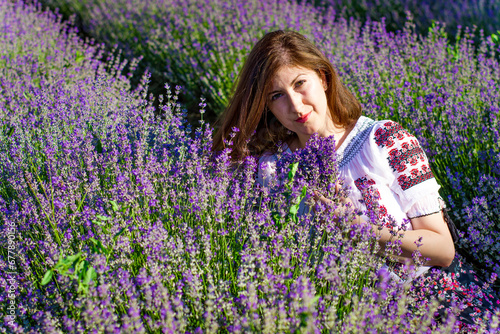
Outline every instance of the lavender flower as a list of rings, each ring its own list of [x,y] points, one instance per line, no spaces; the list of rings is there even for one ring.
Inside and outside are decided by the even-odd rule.
[[[332,139],[314,138],[307,148],[283,159],[277,179],[287,181],[266,189],[255,183],[256,159],[252,157],[235,165],[229,162],[229,149],[215,156],[211,151],[211,127],[203,122],[192,134],[176,92],[167,91],[158,107],[147,95],[148,75],[135,91],[121,61],[102,62],[103,50],[81,40],[58,17],[25,3],[0,0],[1,35],[0,40],[0,231],[0,301],[10,303],[12,290],[17,309],[13,321],[5,318],[0,327],[3,332],[51,333],[62,332],[283,332],[365,332],[377,327],[381,332],[416,331],[448,332],[459,330],[453,314],[436,324],[433,317],[436,306],[432,299],[423,303],[417,298],[418,292],[387,278],[369,226],[349,226],[350,212],[339,217],[330,210],[288,217],[304,190],[317,189],[335,201],[336,164]],[[291,25],[296,28],[309,21],[313,39],[325,33],[323,47],[336,57],[347,84],[360,96],[368,112],[385,117],[393,109],[406,115],[424,100],[435,107],[418,109],[410,120],[422,136],[436,166],[441,161],[483,161],[496,154],[493,117],[485,130],[485,138],[471,155],[462,155],[466,137],[450,110],[455,105],[466,118],[468,108],[478,106],[479,97],[453,94],[454,84],[481,72],[490,82],[477,81],[462,89],[477,91],[488,111],[496,108],[497,63],[484,52],[484,62],[476,62],[466,42],[458,49],[459,59],[444,68],[455,76],[442,80],[443,88],[436,96],[429,87],[421,97],[421,87],[386,93],[406,84],[401,78],[415,68],[411,87],[435,70],[444,67],[435,65],[428,73],[418,52],[432,53],[444,65],[450,56],[434,48],[444,42],[437,35],[434,41],[415,41],[410,32],[397,37],[386,33],[380,25],[369,26],[361,34],[358,25],[348,26],[345,21],[331,21],[332,30],[322,30],[314,17],[299,23],[297,15]],[[480,179],[485,190],[465,205],[452,196],[447,201],[469,211],[487,215],[496,198],[487,197],[496,184],[497,164],[492,164]],[[429,115],[451,127],[452,139],[426,137],[425,121]],[[470,187],[474,180],[450,170],[449,182],[458,189]],[[58,262],[77,254],[85,261],[68,261],[65,274],[56,269]],[[296,173],[289,178],[289,163],[299,162]],[[97,275],[81,276],[85,266],[93,269]],[[15,246],[14,265],[10,262],[9,245]],[[359,55],[359,62],[347,63],[353,54]],[[236,7],[241,13],[258,7]],[[438,108],[449,111],[439,120]],[[280,8],[266,3],[269,13]],[[484,123],[470,121],[471,130]],[[383,97],[393,101],[380,107]],[[125,15],[137,8],[123,7]],[[43,280],[48,270],[53,270],[52,277]],[[399,45],[401,53],[387,51]],[[387,56],[395,58],[388,68]],[[89,289],[78,289],[84,281]],[[444,128],[438,123],[433,131]]]

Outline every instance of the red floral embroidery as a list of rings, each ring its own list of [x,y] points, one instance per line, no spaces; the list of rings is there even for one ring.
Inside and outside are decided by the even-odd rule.
[[[411,187],[415,185],[430,179],[434,177],[429,165],[423,164],[420,169],[412,169],[409,175],[404,175],[406,174],[400,175],[397,179],[399,184],[403,190],[409,189]]]
[[[372,209],[377,208],[377,214],[379,219],[382,220],[387,217],[388,212],[387,208],[383,205],[378,205],[378,201],[381,199],[380,193],[374,186],[376,181],[362,177],[355,180],[354,182],[359,191],[362,193],[363,199],[368,210]]]
[[[387,159],[392,171],[397,173],[396,176],[399,184],[404,191],[415,185],[430,179],[434,177],[429,166],[424,152],[415,137],[410,134],[398,123],[391,121],[387,121],[381,127],[376,130],[374,135],[376,144],[381,147],[387,147],[389,150]]]
[[[378,216],[380,220],[382,220],[387,216],[388,212],[387,208],[383,205],[380,205],[379,208]]]
[[[377,203],[380,198],[380,193],[374,186],[376,181],[362,177],[355,180],[355,186],[359,189],[363,196],[364,202],[368,209],[373,208],[375,203]]]
[[[375,141],[378,146],[382,147],[386,146],[391,148],[394,144],[394,138],[401,140],[406,136],[410,136],[408,132],[399,124],[395,122],[391,121],[387,121],[387,122],[383,124],[380,128],[376,130],[374,135],[375,137]]]
[[[426,160],[425,154],[421,147],[415,139],[414,139],[409,142],[403,142],[400,149],[395,148],[389,151],[389,158],[388,156],[389,164],[393,171],[401,172],[405,171],[408,165],[415,166],[419,162],[425,162]]]
[[[370,179],[367,179],[366,177],[363,177],[356,179],[354,182],[356,186],[361,192],[368,188],[369,187],[375,184],[375,181]]]

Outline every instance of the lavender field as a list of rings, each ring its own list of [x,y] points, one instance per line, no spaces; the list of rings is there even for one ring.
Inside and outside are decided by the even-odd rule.
[[[482,29],[485,36],[498,33],[500,26],[500,2],[493,0],[483,0],[479,1],[473,0],[450,1],[436,0],[387,0],[383,1],[375,0],[314,0],[308,2],[315,3],[318,7],[331,8],[344,17],[359,20],[385,21],[387,29],[393,31],[400,30],[405,23],[409,11],[416,26],[417,32],[423,35],[427,33],[429,28],[437,21],[445,25],[445,32],[451,41],[455,42],[458,30],[465,27],[477,27],[477,34]]]
[[[330,211],[297,215],[298,202],[318,187],[336,201],[332,186],[339,177],[331,140],[315,138],[306,149],[284,159],[278,170],[283,182],[264,189],[255,182],[256,160],[249,157],[235,168],[229,164],[230,148],[213,156],[211,122],[227,102],[246,53],[265,32],[279,28],[298,30],[316,43],[337,68],[341,78],[362,103],[364,115],[377,119],[394,119],[416,135],[427,154],[442,195],[461,234],[456,249],[498,292],[500,268],[500,42],[494,31],[474,32],[464,24],[450,43],[448,28],[436,22],[421,33],[418,17],[403,24],[397,32],[389,31],[383,22],[351,20],[332,7],[290,1],[182,0],[47,1],[40,3],[0,0],[0,274],[2,313],[0,332],[9,333],[262,333],[420,333],[497,332],[500,313],[483,315],[474,326],[463,326],[456,320],[459,304],[436,317],[439,291],[428,291],[424,299],[417,287],[391,280],[383,257],[377,256],[377,241],[366,226],[351,226],[352,212],[347,211],[336,224]],[[78,14],[75,21],[95,40],[85,40],[77,30],[44,5]],[[398,253],[397,236],[387,256]]]

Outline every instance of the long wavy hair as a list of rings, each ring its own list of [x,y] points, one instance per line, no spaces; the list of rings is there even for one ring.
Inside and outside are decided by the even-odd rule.
[[[278,148],[278,143],[290,143],[298,136],[294,133],[287,130],[273,115],[266,106],[266,97],[271,86],[271,81],[280,68],[287,66],[298,66],[316,71],[318,75],[325,74],[327,88],[325,92],[328,106],[333,122],[338,126],[347,127],[361,116],[361,105],[352,93],[341,83],[337,74],[331,63],[316,46],[299,33],[292,31],[279,30],[268,33],[259,40],[249,54],[238,77],[236,88],[227,107],[217,121],[218,129],[214,135],[213,150],[219,151],[225,148],[231,142],[231,157],[233,161],[242,159],[249,155],[261,156],[264,152],[276,152]]]

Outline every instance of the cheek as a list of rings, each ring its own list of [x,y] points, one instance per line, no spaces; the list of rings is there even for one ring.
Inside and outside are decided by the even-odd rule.
[[[280,109],[279,103],[278,105],[274,107],[271,111],[275,118],[281,122],[282,123],[286,120],[285,113],[282,111],[285,110],[281,107]]]
[[[282,124],[281,125],[286,127],[287,126],[287,122],[285,118],[281,117],[275,117],[276,123]]]
[[[287,129],[291,131],[291,127],[293,127],[293,125],[290,120],[287,119],[283,113],[275,112],[273,112],[274,118],[272,122],[270,123],[270,127],[275,130],[283,129],[281,128],[283,127]]]
[[[326,96],[326,94],[322,94],[320,99],[322,107],[324,107],[327,111],[328,109],[328,102]]]

